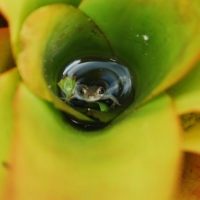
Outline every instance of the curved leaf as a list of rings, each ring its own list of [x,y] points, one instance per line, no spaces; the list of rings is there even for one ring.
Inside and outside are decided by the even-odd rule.
[[[168,90],[168,92],[172,97],[175,102],[175,105],[177,109],[177,112],[181,115],[193,112],[200,112],[200,61],[191,72],[187,74],[187,76],[183,78],[183,79]]]
[[[19,76],[17,71],[15,67],[14,69],[8,71],[0,75],[0,125],[1,129],[0,134],[0,148],[1,146],[0,155],[0,199],[2,199],[3,190],[5,189],[5,180],[7,175],[7,171],[9,167],[10,162],[9,164],[10,159],[8,155],[9,153],[11,143],[12,123],[13,125],[12,112],[11,105],[14,93],[19,81]]]
[[[47,6],[39,9],[30,16],[25,23],[22,30],[22,40],[24,48],[22,52],[19,56],[18,67],[23,80],[32,90],[35,93],[41,97],[49,101],[53,101],[56,107],[82,120],[90,120],[88,118],[63,102],[56,96],[58,93],[58,81],[67,64],[68,64],[76,59],[86,56],[101,56],[113,55],[109,45],[101,32],[91,20],[80,11],[74,7],[63,4],[57,4],[55,5]],[[41,18],[42,19],[39,24],[34,22]]]
[[[200,154],[200,118],[198,113],[200,112],[200,89],[199,91],[200,85],[200,63],[198,63],[196,67],[185,77],[179,82],[167,91],[172,97],[175,103],[175,104],[178,114],[183,115],[182,118],[183,126],[185,130],[184,129],[184,134],[183,147],[184,151],[197,153]]]
[[[88,133],[78,131],[62,121],[57,110],[50,104],[33,95],[23,84],[17,92],[14,105],[15,119],[15,133],[13,157],[13,170],[10,178],[10,187],[12,191],[8,193],[8,200],[11,194],[14,199],[27,200],[35,200],[54,199],[58,200],[65,199],[75,199],[79,200],[88,199],[116,199],[123,200],[133,199],[142,200],[146,199],[153,200],[169,200],[174,194],[179,169],[180,153],[180,145],[179,128],[178,123],[171,105],[170,99],[164,95],[157,98],[120,122],[105,129],[100,131]]]
[[[28,15],[32,12],[38,8],[46,5],[58,3],[62,3],[71,4],[75,6],[78,6],[81,0],[20,0],[16,1],[10,0],[0,0],[0,8],[8,20],[11,31],[11,37],[12,45],[15,57],[16,57],[19,52],[21,47],[20,48],[19,34],[22,24]]]
[[[136,89],[136,96],[135,101],[131,107],[124,112],[125,115],[132,110],[158,94],[176,82],[181,78],[192,68],[199,57],[200,43],[200,1],[192,1],[188,0],[184,1],[176,0],[177,1],[171,0],[167,1],[163,0],[158,1],[156,0],[127,0],[123,1],[109,0],[83,0],[79,7],[82,10],[95,22],[106,36],[110,43],[117,57],[121,60],[126,62],[135,75]]]

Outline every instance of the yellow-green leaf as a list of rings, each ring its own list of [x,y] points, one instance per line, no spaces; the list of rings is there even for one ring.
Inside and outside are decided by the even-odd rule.
[[[11,194],[15,200],[35,200],[54,199],[58,200],[69,199],[79,200],[92,199],[98,200],[102,199],[107,200],[113,199],[118,200],[128,200],[132,199],[143,200],[167,200],[172,199],[174,194],[180,169],[180,128],[169,98],[165,95],[160,96],[134,113],[128,116],[118,123],[114,124],[107,128],[96,132],[90,132],[78,131],[63,121],[58,112],[52,105],[40,99],[34,95],[22,84],[17,92],[14,105],[15,121],[15,125],[14,129],[15,135],[13,155],[13,169],[9,187],[12,188],[12,193],[8,193],[8,200]]]
[[[175,105],[178,113],[181,115],[193,112],[200,112],[200,61],[191,72],[188,73],[186,77],[185,77],[179,82],[168,90],[168,92],[172,97],[175,102]]]
[[[0,149],[1,147],[0,154],[0,199],[2,199],[3,190],[5,189],[6,178],[8,173],[10,162],[9,154],[10,152],[11,142],[13,118],[11,104],[12,106],[12,101],[16,87],[17,87],[19,80],[19,76],[17,71],[16,68],[15,68],[1,74],[0,77],[0,126],[1,130],[0,131]]]
[[[21,27],[24,21],[29,14],[38,8],[46,5],[58,3],[63,3],[70,4],[76,6],[78,6],[81,0],[19,0],[15,1],[11,0],[0,0],[0,8],[4,14],[7,19],[8,20],[11,31],[11,37],[12,45],[15,57],[16,57],[19,52],[21,48],[20,40],[19,35]],[[36,22],[38,22],[42,19],[40,19]]]
[[[183,148],[185,151],[194,152],[200,154],[200,125],[199,120],[200,122],[200,114],[198,114],[200,111],[200,61],[191,72],[188,73],[187,76],[171,88],[168,91],[174,101],[177,111],[179,115],[184,115],[182,118],[184,130],[184,135]]]

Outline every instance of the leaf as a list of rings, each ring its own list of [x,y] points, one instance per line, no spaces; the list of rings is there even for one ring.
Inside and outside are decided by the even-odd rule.
[[[65,199],[77,199],[81,200],[86,199],[121,199],[126,200],[130,199],[169,200],[174,194],[174,189],[177,183],[180,158],[180,139],[179,126],[169,98],[165,95],[159,97],[119,122],[107,128],[100,131],[88,133],[76,130],[60,118],[59,113],[52,105],[40,99],[32,93],[22,84],[18,90],[14,101],[15,125],[14,130],[15,134],[14,143],[15,148],[13,152],[13,168],[9,187],[12,188],[12,193],[8,192],[8,198],[12,194],[14,199],[27,200],[35,200],[54,199],[58,200]]]
[[[185,77],[179,82],[168,90],[168,92],[172,97],[175,102],[175,104],[177,111],[180,115],[187,114],[193,112],[200,112],[200,61],[195,67],[195,68],[188,73],[186,77]]]
[[[1,87],[0,94],[0,111],[1,109],[0,116],[0,125],[1,129],[0,134],[0,145],[1,149],[0,154],[0,199],[2,199],[3,190],[5,189],[5,184],[7,176],[8,169],[10,164],[10,160],[9,156],[11,144],[12,128],[13,120],[11,104],[14,93],[19,81],[19,76],[17,71],[16,68],[15,68],[1,74],[0,77],[0,89]]]
[[[110,109],[107,105],[101,102],[96,102],[99,106],[101,111],[104,112],[108,112]]]
[[[186,77],[185,77],[179,82],[167,91],[170,94],[174,101],[177,111],[179,115],[183,115],[182,119],[184,128],[184,136],[183,147],[184,151],[197,153],[200,154],[200,125],[199,121],[200,103],[200,89],[199,91],[200,85],[200,61],[195,67],[195,68],[188,73]]]
[[[74,89],[76,82],[75,77],[69,78],[71,77],[66,76],[65,78],[61,79],[58,83],[58,85],[66,96],[66,100],[68,100],[69,101],[71,96],[74,94]]]
[[[20,33],[21,27],[24,21],[29,14],[38,8],[49,4],[59,3],[63,3],[70,4],[76,6],[80,3],[81,0],[33,0],[20,0],[16,1],[10,0],[0,0],[0,7],[2,11],[5,15],[9,23],[9,26],[11,30],[11,40],[15,58],[16,58],[18,53],[20,52],[21,48],[19,33]]]
[[[35,94],[46,100],[53,102],[56,107],[77,118],[83,120],[92,120],[90,119],[63,102],[57,97],[58,92],[58,88],[57,84],[58,80],[61,76],[63,71],[67,64],[69,64],[76,59],[86,56],[107,55],[111,56],[112,52],[109,45],[99,29],[97,27],[86,15],[77,9],[71,6],[62,4],[58,4],[54,5],[48,6],[39,9],[32,14],[26,21],[22,30],[22,40],[24,48],[18,59],[18,66],[22,79]],[[40,23],[34,23],[41,18]]]
[[[123,1],[107,0],[84,0],[79,6],[99,27],[107,38],[112,47],[115,54],[118,59],[125,62],[131,71],[135,80],[136,94],[134,103],[119,117],[122,117],[168,88],[182,78],[195,64],[199,58],[200,42],[200,1],[192,1],[188,0],[184,1],[176,0],[170,0],[166,2],[165,0],[127,0]]]

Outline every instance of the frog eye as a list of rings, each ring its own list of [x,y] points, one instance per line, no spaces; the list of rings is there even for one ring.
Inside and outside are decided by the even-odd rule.
[[[82,87],[81,89],[80,87],[80,95],[82,95],[82,96],[87,93],[87,90],[86,89]]]
[[[99,87],[97,90],[97,93],[101,95],[105,93],[105,89],[103,87]]]

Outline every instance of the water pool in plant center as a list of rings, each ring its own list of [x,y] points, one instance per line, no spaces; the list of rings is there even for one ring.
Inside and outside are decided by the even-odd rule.
[[[99,126],[99,124],[106,124],[113,120],[116,117],[131,104],[134,99],[135,93],[135,89],[133,85],[133,77],[127,68],[118,61],[114,59],[86,58],[82,58],[72,62],[64,68],[58,80],[58,96],[67,104],[68,104],[80,112],[86,115],[95,120],[95,124]],[[83,124],[88,127],[85,123],[79,122],[74,118],[72,116],[74,124]],[[105,115],[110,116],[106,119]]]

